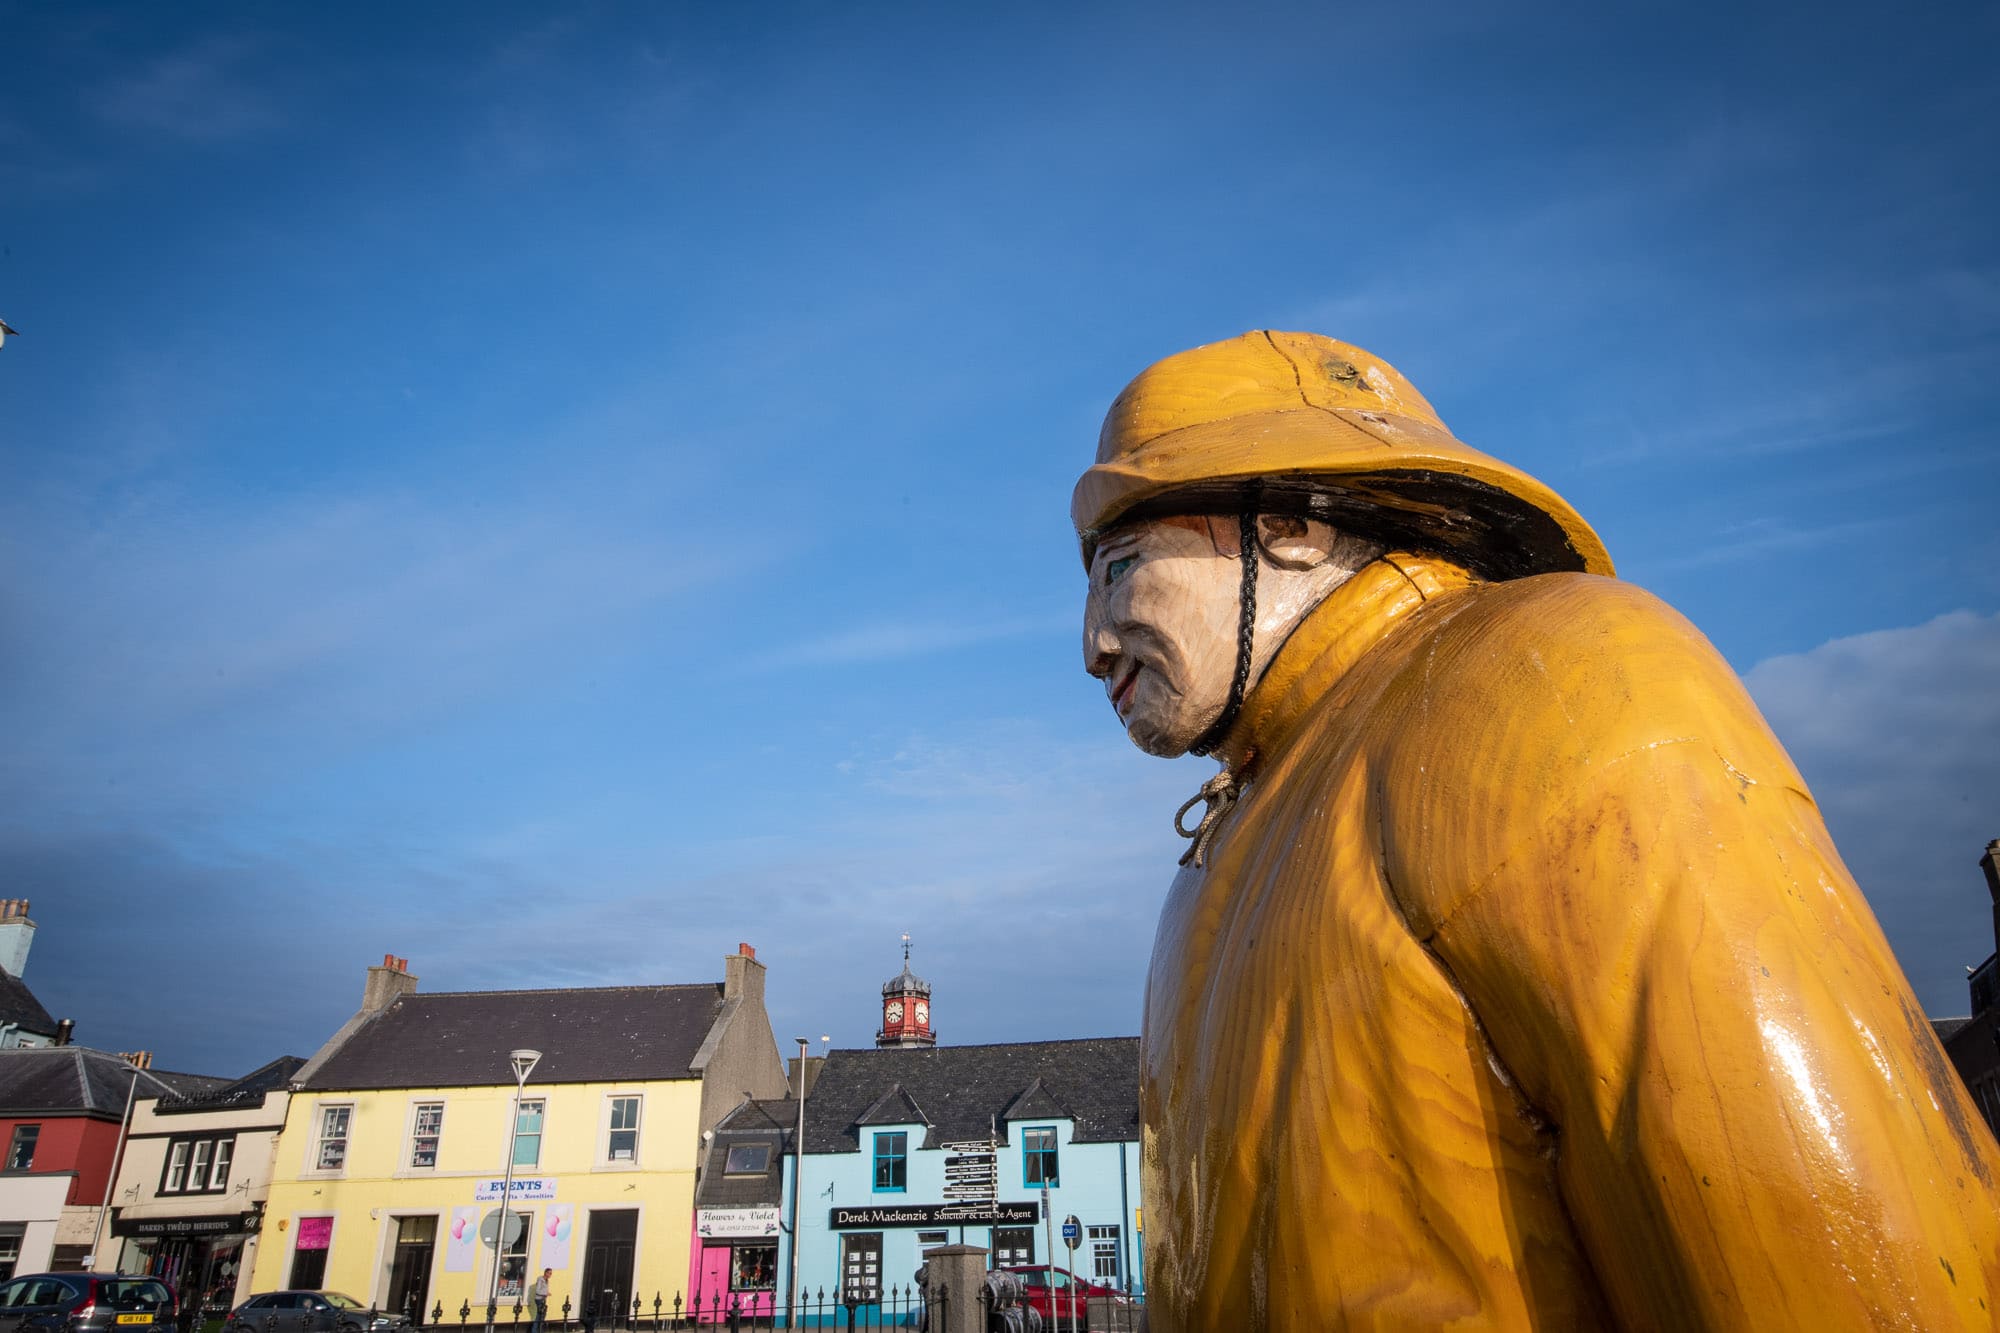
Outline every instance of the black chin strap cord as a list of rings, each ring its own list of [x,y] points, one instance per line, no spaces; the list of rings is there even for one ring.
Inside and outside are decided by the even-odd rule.
[[[1259,490],[1254,488],[1246,499],[1240,518],[1240,546],[1241,578],[1239,596],[1240,603],[1236,667],[1225,706],[1216,719],[1188,749],[1196,756],[1207,756],[1222,742],[1237,719],[1247,692],[1253,657],[1258,567],[1257,523]]]

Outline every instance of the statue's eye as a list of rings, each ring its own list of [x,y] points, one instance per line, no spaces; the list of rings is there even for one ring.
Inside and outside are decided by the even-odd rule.
[[[1108,588],[1117,582],[1131,566],[1136,563],[1137,557],[1129,556],[1116,559],[1108,563],[1105,570],[1104,585]]]

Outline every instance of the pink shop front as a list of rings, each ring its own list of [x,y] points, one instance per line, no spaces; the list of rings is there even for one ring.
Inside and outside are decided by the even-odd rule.
[[[779,1208],[775,1206],[702,1208],[696,1210],[695,1243],[691,1253],[690,1300],[698,1323],[728,1323],[732,1309],[740,1309],[742,1316],[770,1316],[781,1280],[778,1270]]]

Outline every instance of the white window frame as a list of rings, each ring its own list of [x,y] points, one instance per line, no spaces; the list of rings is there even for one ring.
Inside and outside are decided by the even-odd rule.
[[[405,1169],[416,1172],[435,1172],[441,1151],[442,1129],[446,1106],[443,1099],[426,1099],[411,1103],[409,1134],[407,1140],[409,1148],[405,1163]],[[423,1131],[424,1112],[435,1109],[437,1119],[428,1134]],[[422,1144],[426,1139],[430,1144],[430,1161],[426,1163],[418,1160]]]
[[[548,1101],[546,1097],[531,1098],[510,1099],[507,1103],[510,1131],[506,1137],[503,1167],[510,1162],[515,1170],[526,1169],[540,1170],[542,1151],[548,1135]],[[535,1137],[536,1151],[533,1161],[522,1162],[518,1156],[518,1148],[521,1137],[520,1118],[530,1105],[539,1108],[540,1123]]]
[[[309,1151],[311,1155],[307,1169],[308,1173],[322,1175],[344,1175],[353,1137],[355,1104],[350,1102],[323,1102],[314,1104],[314,1132]],[[335,1142],[339,1145],[340,1161],[333,1165],[326,1165],[326,1149]],[[341,1131],[337,1137],[329,1134],[329,1125],[337,1112],[341,1118]]]
[[[612,1092],[605,1095],[601,1140],[603,1163],[614,1168],[632,1168],[638,1166],[640,1138],[644,1115],[644,1095],[636,1092]],[[620,1156],[615,1153],[613,1135],[631,1134],[631,1145],[628,1155]],[[631,1125],[622,1127],[617,1124],[619,1106],[628,1102],[633,1104],[633,1118]]]
[[[169,1142],[165,1155],[157,1191],[160,1197],[221,1194],[227,1190],[233,1162],[234,1131],[178,1136]]]
[[[1086,1235],[1089,1242],[1095,1281],[1115,1288],[1122,1286],[1122,1248],[1120,1230],[1118,1225],[1092,1225],[1087,1227]]]

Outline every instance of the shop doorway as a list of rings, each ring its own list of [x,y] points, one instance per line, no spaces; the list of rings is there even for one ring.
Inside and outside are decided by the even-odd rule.
[[[638,1218],[638,1210],[592,1210],[589,1215],[589,1230],[581,1298],[586,1303],[595,1303],[600,1327],[623,1325],[631,1319],[633,1268]]]
[[[433,1216],[399,1217],[391,1265],[387,1304],[388,1310],[408,1316],[415,1327],[426,1323],[425,1302],[428,1295],[435,1245],[437,1218]]]

